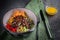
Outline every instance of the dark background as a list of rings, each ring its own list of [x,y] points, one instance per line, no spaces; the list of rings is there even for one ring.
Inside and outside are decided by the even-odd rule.
[[[3,30],[2,19],[5,13],[9,10],[13,8],[21,7],[25,7],[25,4],[26,6],[29,0],[23,0],[25,1],[21,0],[0,0],[0,29],[1,27],[0,31],[1,29],[3,32],[2,28]],[[60,11],[59,13],[60,9],[60,0],[54,0],[55,2],[52,1],[54,4],[58,9],[58,13],[56,15],[52,16],[47,16],[49,21],[49,23],[55,36],[54,40],[55,39],[56,40],[60,40]],[[17,6],[17,4],[18,4],[18,5]]]

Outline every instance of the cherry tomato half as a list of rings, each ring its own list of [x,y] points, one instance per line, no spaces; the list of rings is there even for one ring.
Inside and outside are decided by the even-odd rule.
[[[16,32],[17,28],[15,27],[14,29],[9,23],[8,25],[7,23],[6,28],[13,32]]]

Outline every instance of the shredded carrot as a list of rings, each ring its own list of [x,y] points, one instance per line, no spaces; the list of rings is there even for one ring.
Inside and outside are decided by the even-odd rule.
[[[25,11],[21,10],[14,10],[13,13],[13,17],[20,15],[23,15],[21,16],[26,17]]]

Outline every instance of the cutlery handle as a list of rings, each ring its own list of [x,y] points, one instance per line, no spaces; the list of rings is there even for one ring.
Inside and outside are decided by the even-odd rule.
[[[39,23],[37,21],[36,32],[36,40],[38,40],[38,25]]]
[[[45,19],[43,13],[42,9],[41,11],[40,9],[40,14],[43,22],[46,29],[47,34],[49,38],[52,38],[52,36],[48,27],[46,23],[45,24]]]

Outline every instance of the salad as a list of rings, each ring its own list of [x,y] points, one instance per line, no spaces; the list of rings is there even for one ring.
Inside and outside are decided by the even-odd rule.
[[[31,29],[34,25],[34,23],[32,19],[28,17],[28,16],[25,11],[21,10],[15,10],[11,13],[13,13],[9,19],[8,20],[6,24],[6,28],[11,31],[14,32],[20,33],[30,31],[28,30],[32,30]]]

